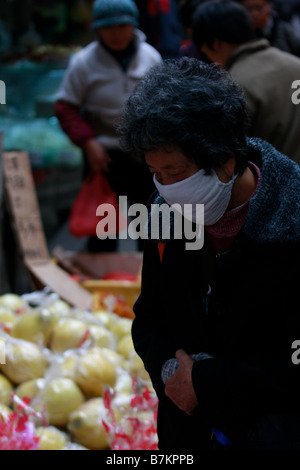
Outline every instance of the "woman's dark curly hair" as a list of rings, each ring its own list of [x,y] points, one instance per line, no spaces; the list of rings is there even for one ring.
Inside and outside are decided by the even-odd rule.
[[[185,156],[198,164],[198,168],[203,168],[209,172],[211,168],[219,167],[233,155],[236,159],[236,165],[235,172],[242,173],[247,165],[246,148],[246,133],[247,121],[245,100],[240,86],[232,80],[228,72],[219,68],[214,64],[206,64],[197,59],[184,57],[180,60],[166,60],[152,68],[137,86],[125,104],[122,117],[118,127],[118,132],[122,149],[140,157],[148,151],[180,149]]]

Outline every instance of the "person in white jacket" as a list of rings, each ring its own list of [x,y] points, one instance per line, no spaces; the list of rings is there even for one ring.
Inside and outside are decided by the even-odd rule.
[[[154,188],[151,176],[143,162],[137,162],[120,150],[116,129],[123,105],[137,84],[151,67],[161,61],[162,57],[154,47],[147,43],[144,33],[138,29],[139,12],[134,0],[96,0],[93,7],[92,22],[91,26],[95,33],[96,39],[81,50],[72,57],[56,98],[55,112],[62,128],[72,142],[79,146],[83,151],[85,166],[85,174],[90,171],[95,172],[101,171],[106,173],[112,187],[119,195],[127,195],[131,203],[145,203]],[[106,251],[104,242],[92,237],[89,242],[89,251]],[[107,244],[109,250],[114,250],[116,243],[110,239]]]

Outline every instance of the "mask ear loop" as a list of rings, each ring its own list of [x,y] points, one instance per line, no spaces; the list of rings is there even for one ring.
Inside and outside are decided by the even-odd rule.
[[[226,182],[227,183],[221,181],[215,171],[216,170],[212,170],[215,172],[217,179],[217,184],[221,186],[226,186],[234,183],[234,182],[238,176],[238,173],[233,173],[233,174],[230,180]]]

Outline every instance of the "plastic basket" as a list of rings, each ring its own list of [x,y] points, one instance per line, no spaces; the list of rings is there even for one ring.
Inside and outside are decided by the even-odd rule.
[[[115,296],[120,303],[114,307],[114,312],[119,314],[121,316],[126,316],[130,318],[134,318],[133,306],[139,295],[141,290],[141,281],[125,281],[103,280],[86,280],[81,282],[82,286],[93,294],[93,309],[98,310],[104,308],[105,304],[109,296]]]

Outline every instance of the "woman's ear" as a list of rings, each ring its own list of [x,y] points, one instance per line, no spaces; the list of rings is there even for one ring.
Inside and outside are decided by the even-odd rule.
[[[233,177],[236,163],[236,161],[235,157],[230,157],[224,165],[224,169],[231,178]]]
[[[229,182],[232,178],[234,174],[235,166],[236,162],[235,157],[230,157],[226,162],[222,164],[223,165],[215,169],[217,175],[220,180],[225,183]]]

